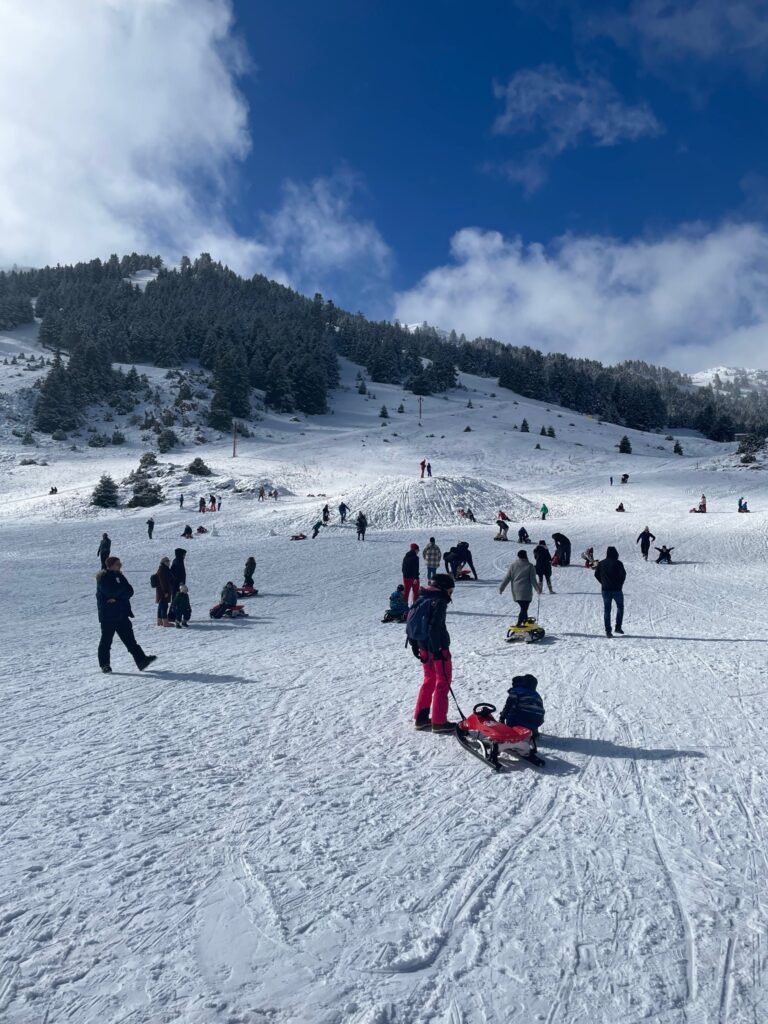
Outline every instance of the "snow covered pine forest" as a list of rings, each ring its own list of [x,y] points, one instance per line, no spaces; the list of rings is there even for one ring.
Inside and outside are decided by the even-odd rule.
[[[460,387],[422,400],[395,383],[359,385],[360,366],[343,358],[326,415],[263,412],[232,458],[230,437],[215,432],[202,447],[189,438],[158,460],[165,501],[151,509],[124,507],[97,510],[89,499],[101,474],[124,480],[147,447],[135,429],[121,446],[91,447],[39,437],[26,448],[4,423],[0,471],[3,686],[0,842],[0,1019],[9,1024],[258,1024],[262,1023],[383,1024],[538,1021],[548,1024],[761,1024],[768,1019],[766,919],[766,561],[768,489],[763,474],[740,464],[734,444],[675,429],[685,454],[674,455],[670,440],[517,395],[489,378],[461,374]],[[479,700],[502,704],[514,674],[536,674],[546,707],[541,771],[523,763],[496,775],[464,752],[452,736],[415,732],[411,718],[421,669],[404,645],[404,626],[380,622],[408,546],[432,535],[444,551],[461,539],[470,542],[480,579],[458,585],[448,613],[456,695],[465,712]],[[561,530],[573,540],[573,564],[557,570],[538,612],[547,637],[537,646],[504,643],[517,606],[497,588],[518,546],[493,542],[499,507],[536,540]],[[141,675],[117,640],[108,676],[96,664],[95,549],[106,530],[133,586],[136,636],[157,662]],[[178,546],[185,546],[193,618],[189,630],[157,629],[150,574]],[[625,637],[605,638],[599,585],[577,556],[588,545],[600,556],[613,544],[627,567]],[[19,358],[42,353],[32,324],[0,337],[0,384],[9,402],[28,379]],[[259,592],[240,621],[209,620],[208,609],[252,553]],[[645,525],[675,552],[672,566],[642,561],[635,539]],[[335,511],[341,500],[371,523],[364,545]],[[315,541],[289,539],[310,530],[326,500],[334,513]],[[210,490],[223,496],[222,511],[200,515],[193,509]],[[197,479],[184,469],[199,454],[213,476]],[[139,365],[154,387],[164,387],[165,370]],[[217,530],[182,543],[184,525]],[[278,501],[257,501],[260,485],[279,488]],[[433,479],[418,479],[423,457],[431,459]],[[688,514],[705,492],[708,515]],[[619,455],[616,445],[626,433],[633,453]],[[144,526],[150,512],[157,526],[150,542]],[[477,524],[457,518],[471,504]],[[753,512],[735,512],[743,494]]]

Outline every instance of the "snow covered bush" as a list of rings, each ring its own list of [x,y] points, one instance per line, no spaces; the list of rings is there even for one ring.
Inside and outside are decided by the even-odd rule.
[[[118,506],[118,488],[111,476],[104,474],[100,479],[93,492],[91,500],[92,504],[100,507],[109,508]]]
[[[212,476],[212,471],[203,460],[201,457],[197,457],[187,466],[187,472],[197,476]]]
[[[157,441],[158,450],[162,453],[166,453],[176,446],[179,442],[178,436],[176,434],[171,428],[165,428],[158,434]]]

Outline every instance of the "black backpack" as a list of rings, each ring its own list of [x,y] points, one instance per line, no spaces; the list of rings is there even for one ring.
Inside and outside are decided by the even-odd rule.
[[[153,573],[150,577],[149,583],[151,587],[156,589],[159,585],[159,578],[157,573]]]

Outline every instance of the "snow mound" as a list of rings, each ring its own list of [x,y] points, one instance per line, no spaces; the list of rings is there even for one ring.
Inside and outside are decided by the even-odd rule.
[[[398,477],[381,477],[340,497],[355,511],[364,510],[371,526],[382,529],[416,527],[428,529],[463,522],[458,515],[458,509],[471,507],[478,522],[494,522],[499,509],[503,509],[513,522],[523,522],[537,513],[533,503],[516,494],[486,480],[465,476],[455,477],[435,477],[423,480]]]

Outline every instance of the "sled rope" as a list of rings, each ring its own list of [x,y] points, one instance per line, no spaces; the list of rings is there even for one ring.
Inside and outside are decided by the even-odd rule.
[[[454,692],[453,688],[449,686],[449,691],[453,699],[459,714],[462,720],[464,720],[466,716],[464,714],[458,703],[457,699]]]

